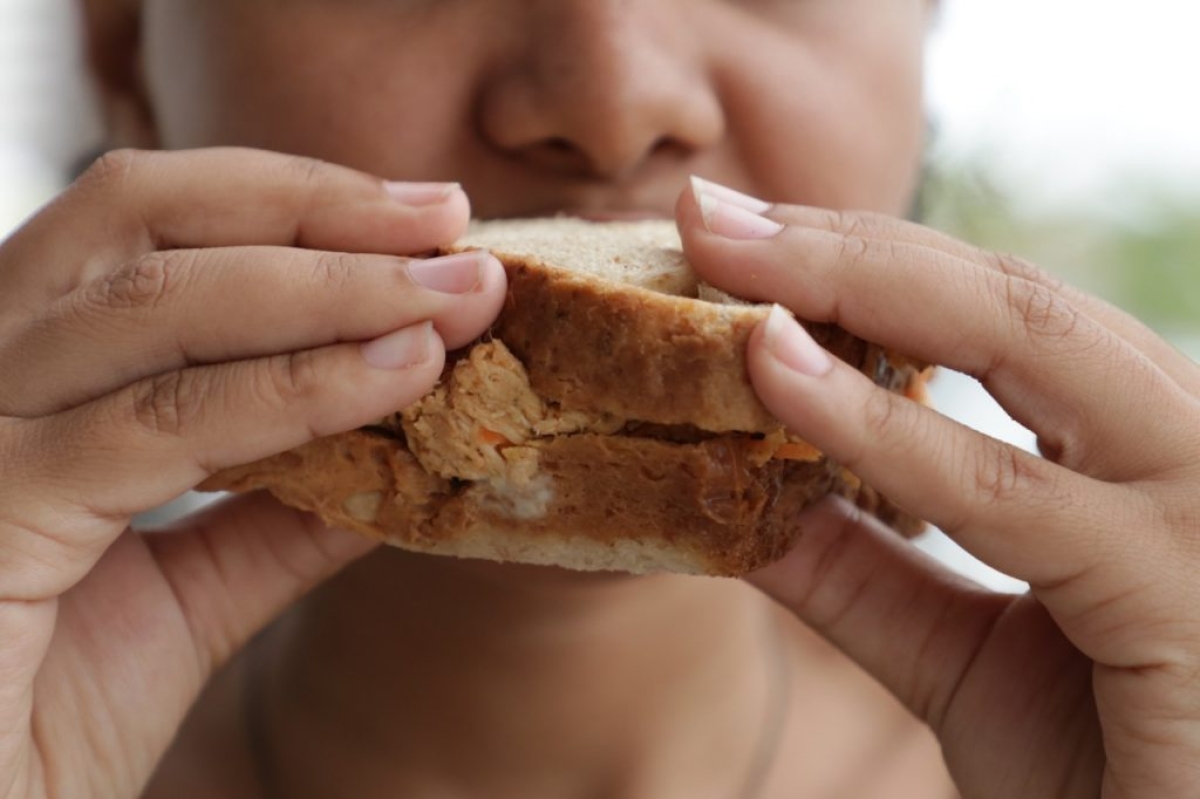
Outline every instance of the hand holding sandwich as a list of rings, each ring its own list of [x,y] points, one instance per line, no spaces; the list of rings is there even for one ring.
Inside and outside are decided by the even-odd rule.
[[[131,516],[174,498],[214,471],[377,419],[427,393],[441,373],[445,347],[461,346],[487,329],[504,298],[505,275],[496,261],[479,253],[439,262],[407,259],[458,238],[470,215],[466,197],[455,185],[395,184],[308,160],[248,151],[218,150],[178,154],[111,154],[0,247],[0,697],[0,796],[137,796],[208,676],[279,610],[371,546],[366,538],[334,531],[261,495],[240,497],[186,520],[168,535],[130,531]]]
[[[1031,585],[1026,596],[994,595],[951,574],[842,501],[826,501],[801,514],[803,533],[791,555],[750,578],[861,663],[935,730],[963,795],[983,797],[1184,796],[1200,783],[1200,552],[1195,540],[1200,494],[1200,368],[1126,314],[1060,284],[1033,266],[971,247],[917,226],[880,217],[776,206],[701,184],[679,202],[687,258],[704,278],[735,295],[785,304],[801,318],[838,323],[859,336],[974,375],[1009,412],[1037,434],[1043,459],[979,435],[919,405],[885,393],[822,351],[785,314],[776,313],[756,331],[749,348],[751,378],[766,406],[794,431],[850,468],[906,510],[935,523],[975,556]]]
[[[371,546],[257,494],[238,497],[182,522],[169,536],[130,531],[128,520],[222,470],[379,420],[425,396],[442,372],[445,349],[465,346],[490,327],[504,301],[506,278],[495,258],[474,251],[431,262],[404,258],[450,243],[465,230],[469,206],[455,185],[393,184],[314,162],[245,151],[109,156],[0,248],[0,452],[0,638],[0,771],[9,794],[138,793],[208,675],[285,605]],[[749,336],[749,372],[763,401],[795,434],[848,467],[911,514],[932,520],[980,558],[1032,584],[1027,597],[993,596],[943,571],[842,501],[828,500],[800,514],[800,542],[789,557],[751,578],[857,659],[935,729],[965,795],[1093,796],[1103,781],[1112,795],[1169,795],[1194,785],[1198,749],[1200,631],[1189,524],[1197,514],[1200,370],[1135,321],[1026,267],[894,220],[770,205],[704,183],[679,206],[685,251],[701,277],[737,296],[783,303],[803,319],[837,323],[866,340],[977,375],[1011,413],[1039,433],[1045,461],[978,436],[874,384],[818,347],[780,311]]]

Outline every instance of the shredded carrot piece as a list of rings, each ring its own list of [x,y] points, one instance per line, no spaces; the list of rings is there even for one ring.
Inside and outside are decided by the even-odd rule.
[[[822,457],[822,453],[810,444],[806,442],[796,442],[792,441],[781,444],[772,457],[780,459],[799,461],[818,461]]]
[[[493,446],[507,445],[512,443],[504,436],[495,431],[485,428],[480,428],[478,437],[480,442],[486,445]]]

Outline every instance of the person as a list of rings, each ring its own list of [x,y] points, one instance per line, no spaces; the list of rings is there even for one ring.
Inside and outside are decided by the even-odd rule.
[[[0,248],[0,794],[6,797],[936,797],[1193,797],[1200,780],[1200,546],[1200,368],[1133,319],[1016,258],[988,253],[902,219],[920,182],[924,129],[920,62],[934,0],[457,0],[449,1],[85,0],[87,41],[114,148],[79,179]],[[979,435],[909,401],[888,396],[818,348],[785,314],[774,313],[749,344],[750,377],[766,406],[790,427],[988,563],[1029,583],[1025,596],[995,595],[951,574],[839,500],[824,501],[795,519],[804,532],[788,557],[741,582],[667,575],[636,578],[458,561],[378,548],[257,494],[229,498],[161,529],[133,531],[130,520],[224,468],[372,421],[426,393],[450,350],[480,335],[503,302],[504,275],[493,258],[418,259],[480,218],[558,213],[613,217],[675,214],[689,259],[710,283],[971,374],[1040,439],[1041,459]]]

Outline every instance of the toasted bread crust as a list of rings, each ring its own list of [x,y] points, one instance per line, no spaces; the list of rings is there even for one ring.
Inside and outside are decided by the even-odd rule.
[[[548,435],[499,418],[507,397],[491,393],[510,380],[475,380],[472,391],[490,400],[456,418],[437,411],[471,398],[449,390],[431,395],[432,408],[414,409],[403,422],[384,420],[381,427],[329,437],[262,461],[222,472],[203,484],[202,490],[269,490],[286,504],[315,512],[328,522],[416,551],[585,569],[642,572],[664,570],[721,575],[741,575],[783,555],[800,532],[794,521],[799,511],[829,493],[839,493],[903,532],[914,533],[922,526],[817,452],[803,460],[772,459],[763,439],[782,438],[782,427],[757,400],[747,376],[746,349],[751,332],[770,310],[763,306],[713,303],[575,273],[543,263],[537,256],[493,251],[509,273],[506,307],[479,347],[494,347],[488,357],[460,356],[448,367],[443,386],[453,389],[455,368],[472,363],[482,369],[509,350],[517,359],[504,373],[521,374],[522,391],[510,405],[536,421],[570,414],[616,426],[562,425]],[[808,326],[820,344],[888,389],[917,397],[923,382],[919,366],[829,325]],[[673,435],[680,424],[703,435]],[[490,413],[492,429],[477,430]]]
[[[780,425],[762,406],[747,378],[746,350],[752,331],[769,314],[769,306],[725,305],[628,286],[615,292],[612,285],[585,275],[574,275],[547,265],[533,256],[496,253],[508,272],[509,288],[505,307],[491,333],[506,344],[526,366],[534,391],[566,409],[669,425],[688,424],[710,431],[770,432]],[[814,338],[837,357],[860,368],[868,351],[865,342],[832,325],[807,325]],[[569,329],[570,335],[547,333]]]
[[[746,378],[745,348],[752,330],[768,313],[766,308],[717,305],[633,288],[618,294],[590,279],[564,279],[527,261],[507,262],[510,282],[509,306],[494,326],[494,332],[526,366],[535,392],[569,410],[606,413],[623,418],[663,424],[691,424],[707,430],[764,431],[778,425],[757,400]],[[545,335],[555,329],[570,329],[571,336]],[[580,357],[580,353],[595,353],[595,357]]]

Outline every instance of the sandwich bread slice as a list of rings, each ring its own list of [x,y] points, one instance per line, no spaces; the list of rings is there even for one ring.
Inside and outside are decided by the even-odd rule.
[[[329,524],[346,527],[399,547],[427,553],[594,570],[738,575],[784,555],[799,531],[793,519],[801,509],[833,491],[846,496],[906,534],[921,527],[813,447],[789,434],[758,401],[746,376],[746,342],[770,306],[743,303],[702,284],[685,261],[672,221],[595,223],[566,218],[475,223],[466,237],[444,252],[488,248],[504,264],[510,281],[505,308],[487,336],[449,357],[440,385],[420,401],[367,428],[331,436],[261,461],[223,471],[206,481],[201,490],[269,490],[286,504],[317,513]],[[919,397],[924,382],[922,366],[828,325],[808,326],[818,342],[889,389]]]

